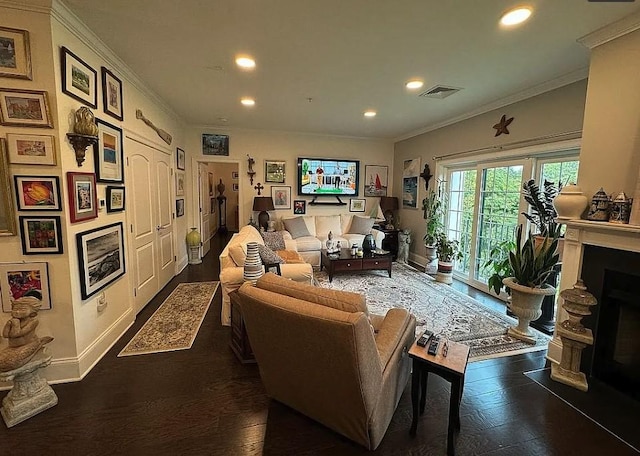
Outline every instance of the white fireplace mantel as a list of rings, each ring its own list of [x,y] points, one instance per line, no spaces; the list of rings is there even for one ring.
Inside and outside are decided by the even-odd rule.
[[[640,226],[581,220],[571,220],[566,223],[567,227],[565,237],[560,286],[560,290],[571,289],[580,277],[585,245],[590,245],[640,253]],[[556,331],[548,347],[547,358],[553,362],[560,363],[562,352],[562,343]],[[563,299],[558,297],[556,317],[556,326],[567,318],[567,314],[562,307]]]

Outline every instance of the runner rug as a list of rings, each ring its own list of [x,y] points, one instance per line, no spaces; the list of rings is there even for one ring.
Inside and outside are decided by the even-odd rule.
[[[532,345],[506,335],[508,327],[515,324],[516,320],[504,314],[488,308],[467,295],[454,289],[449,285],[437,282],[432,277],[409,266],[399,263],[393,263],[391,279],[385,271],[369,271],[358,273],[334,275],[333,282],[329,283],[328,276],[325,271],[314,273],[317,284],[322,287],[365,293],[370,313],[385,315],[388,309],[395,307],[403,307],[417,317],[417,335],[428,329],[443,337],[469,345],[471,349],[469,361],[475,361],[546,349],[551,338],[532,328],[537,338],[536,343]]]
[[[179,284],[120,353],[117,357],[190,349],[193,343],[220,282],[205,282],[183,283]]]

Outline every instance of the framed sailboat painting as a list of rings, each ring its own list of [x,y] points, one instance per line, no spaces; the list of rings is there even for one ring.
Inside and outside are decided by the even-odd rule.
[[[364,197],[374,197],[387,196],[388,174],[388,166],[372,165],[366,165],[365,168],[366,184],[364,188]]]

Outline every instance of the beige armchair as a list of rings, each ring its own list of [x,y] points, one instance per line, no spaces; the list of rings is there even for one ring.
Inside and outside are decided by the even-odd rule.
[[[259,279],[256,286],[245,284],[239,290],[241,309],[252,348],[259,366],[262,380],[269,396],[295,409],[371,450],[377,448],[383,438],[409,377],[410,364],[407,352],[414,340],[416,321],[405,309],[391,309],[385,317],[368,316],[364,295],[326,289],[298,283],[270,273]]]

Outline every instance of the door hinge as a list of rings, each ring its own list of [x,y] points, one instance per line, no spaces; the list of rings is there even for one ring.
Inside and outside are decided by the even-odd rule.
[[[177,258],[175,255],[174,257],[174,262],[178,261],[177,260]]]
[[[135,232],[133,230],[133,223],[132,225],[131,223],[130,228],[131,233]]]
[[[174,172],[173,168],[171,168],[170,171],[170,175],[173,176]]]
[[[134,297],[137,297],[137,288],[134,288]]]
[[[172,219],[175,219],[176,215],[175,217],[175,213],[172,213]]]
[[[126,157],[126,166],[129,166],[129,159],[130,158]]]

